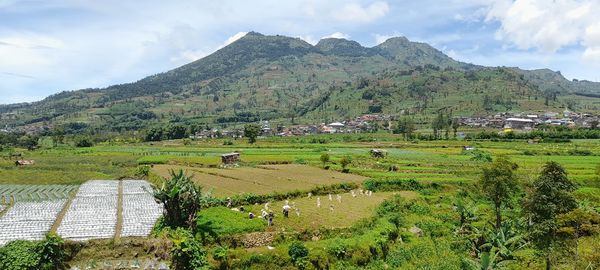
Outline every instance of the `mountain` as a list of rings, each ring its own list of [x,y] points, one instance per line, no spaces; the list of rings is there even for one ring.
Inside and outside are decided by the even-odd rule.
[[[209,125],[230,125],[261,120],[270,120],[283,123],[316,123],[357,116],[366,113],[411,114],[425,122],[441,110],[457,115],[484,115],[499,111],[534,111],[557,110],[565,107],[579,111],[595,111],[599,110],[600,84],[595,82],[566,80],[560,73],[547,70],[530,71],[506,67],[485,67],[456,61],[426,43],[411,42],[404,37],[392,38],[374,47],[367,48],[354,41],[331,38],[323,39],[314,46],[300,39],[283,36],[267,36],[253,31],[238,40],[206,57],[172,70],[144,78],[136,82],[111,86],[103,89],[87,89],[58,93],[38,102],[6,105],[0,105],[0,126],[47,126],[76,123],[80,126],[117,131],[142,129],[150,125],[172,122]]]

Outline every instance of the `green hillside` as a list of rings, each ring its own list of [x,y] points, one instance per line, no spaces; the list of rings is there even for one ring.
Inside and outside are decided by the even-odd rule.
[[[38,102],[23,104],[0,105],[0,126],[45,125],[80,123],[101,130],[123,131],[141,129],[153,124],[175,122],[215,125],[232,125],[264,119],[284,123],[314,123],[352,117],[367,113],[412,114],[425,120],[442,110],[457,116],[484,115],[500,111],[533,111],[560,110],[565,107],[578,111],[598,111],[600,107],[600,84],[586,81],[568,81],[559,73],[548,70],[527,71],[514,68],[477,66],[456,61],[427,44],[412,42],[403,37],[392,38],[375,47],[366,48],[356,42],[342,39],[322,39],[315,47],[300,39],[281,36],[267,36],[252,32],[242,38],[206,57],[170,71],[148,77],[132,83],[111,86],[104,89],[88,89],[59,93]]]

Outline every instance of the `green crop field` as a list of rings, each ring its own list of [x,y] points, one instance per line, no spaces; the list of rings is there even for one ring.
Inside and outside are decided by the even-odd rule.
[[[35,160],[35,165],[16,167],[10,158],[0,159],[0,197],[11,193],[21,200],[34,200],[61,196],[60,190],[68,192],[89,179],[110,179],[145,178],[154,183],[170,176],[169,171],[181,169],[219,203],[202,208],[198,215],[198,223],[209,227],[222,238],[205,240],[206,248],[214,251],[221,245],[229,245],[229,260],[234,268],[258,269],[262,267],[285,268],[288,259],[287,250],[291,241],[300,238],[309,250],[311,262],[319,264],[336,265],[335,269],[346,269],[345,260],[358,265],[373,261],[384,264],[374,265],[370,269],[451,268],[469,254],[455,245],[466,236],[460,236],[458,204],[464,203],[474,217],[468,224],[489,231],[494,209],[478,190],[483,168],[490,165],[490,160],[507,157],[518,165],[516,174],[524,193],[538,176],[546,162],[555,161],[562,165],[578,187],[572,194],[585,209],[600,209],[600,140],[575,140],[563,143],[530,143],[526,141],[452,140],[428,141],[405,141],[395,135],[378,133],[373,134],[340,134],[282,138],[276,137],[261,139],[255,144],[249,144],[244,140],[234,140],[232,145],[224,145],[224,140],[218,139],[145,143],[100,144],[90,148],[50,147],[32,151],[16,149],[26,159]],[[164,231],[146,239],[125,239],[114,242],[91,241],[71,261],[83,267],[92,262],[110,261],[137,260],[165,255],[157,254],[165,247],[154,247],[158,242],[162,245],[169,242]],[[389,255],[393,261],[383,259],[380,243],[394,231],[389,211],[402,212],[403,222],[399,234],[403,241],[391,240]],[[347,190],[332,188],[341,183],[350,183],[355,192],[369,181],[401,184],[395,187],[386,186],[372,195],[352,197]],[[535,269],[541,266],[529,246],[514,254],[516,269],[529,264]],[[593,260],[598,235],[581,238],[581,256]],[[248,210],[259,216],[267,200],[276,217],[271,228],[263,218],[248,219]],[[236,166],[221,167],[221,153],[241,152],[241,162]],[[122,252],[132,243],[137,243],[137,249],[150,249],[155,251],[135,257],[132,252]],[[244,207],[244,213],[225,208],[226,196],[243,202],[233,207]],[[281,210],[286,199],[299,210],[299,217],[293,209],[288,218],[283,218]],[[265,243],[245,247],[247,239],[262,238],[271,239]],[[371,156],[371,149],[382,149],[387,154],[382,159]],[[517,220],[519,213],[507,208],[503,214]],[[433,262],[427,257],[444,256],[447,260]],[[342,172],[342,159],[348,159],[347,173]],[[414,228],[422,230],[421,237],[409,231]],[[331,159],[323,163],[320,158],[325,152]],[[459,200],[459,195],[466,190],[471,195]],[[307,194],[319,188],[321,192],[308,198]],[[463,146],[473,146],[476,150],[464,151]],[[330,189],[332,193],[332,201],[327,197]],[[385,207],[391,201],[398,205]],[[337,201],[337,195],[341,196],[341,203]],[[317,197],[322,205],[317,207]],[[139,174],[146,168],[147,174]],[[216,263],[210,254],[211,262]]]

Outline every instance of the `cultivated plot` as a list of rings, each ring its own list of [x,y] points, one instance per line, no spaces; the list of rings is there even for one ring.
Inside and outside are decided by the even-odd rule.
[[[155,202],[153,195],[151,193],[152,190],[148,182],[141,180],[123,180],[122,185],[123,198],[122,202],[122,221],[123,219],[121,235],[123,237],[134,236],[145,236],[149,235],[156,221],[162,214],[163,209],[161,205]]]
[[[83,240],[109,238],[114,237],[117,220],[118,186],[119,181],[92,180],[85,183],[81,186],[76,196],[73,200],[62,221],[57,231],[63,238],[71,240]]]
[[[14,240],[39,240],[43,239],[45,234],[50,230],[57,216],[62,209],[66,201],[65,199],[59,200],[36,202],[16,202],[0,219],[0,246]]]
[[[265,165],[257,167],[244,167],[227,169],[207,168],[188,167],[165,165],[160,165],[154,166],[154,170],[160,175],[164,177],[170,177],[168,172],[171,168],[175,170],[182,169],[186,170],[190,173],[193,173],[195,182],[203,186],[204,190],[212,190],[216,196],[224,196],[245,193],[265,194],[273,192],[283,192],[295,190],[307,190],[319,185],[329,185],[337,183],[352,182],[360,183],[368,178],[351,174],[346,174],[334,171],[321,169],[314,167],[303,165],[290,164],[288,165]]]
[[[0,204],[2,201],[9,202],[10,200],[19,201],[33,201],[56,200],[64,199],[68,198],[70,192],[76,189],[77,185],[13,185],[9,184],[7,185],[0,185]]]

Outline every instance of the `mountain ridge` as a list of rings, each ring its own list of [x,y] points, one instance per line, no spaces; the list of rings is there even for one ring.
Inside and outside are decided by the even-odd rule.
[[[552,98],[555,106],[566,106],[562,96],[581,102],[574,95],[578,93],[600,93],[600,84],[586,81],[568,81],[560,73],[543,69],[530,71],[504,67],[485,67],[456,61],[428,44],[410,41],[405,37],[393,37],[374,47],[364,47],[355,41],[332,38],[323,39],[313,46],[302,39],[278,35],[272,36],[251,32],[241,38],[205,57],[174,69],[146,77],[134,82],[100,88],[60,92],[38,102],[0,105],[0,113],[16,114],[16,121],[1,120],[0,125],[26,125],[44,122],[52,124],[74,121],[93,122],[94,118],[110,122],[106,115],[116,118],[123,116],[122,112],[151,111],[164,121],[170,119],[202,119],[201,122],[234,123],[260,119],[294,118],[318,119],[350,116],[359,113],[379,112],[395,114],[401,111],[430,114],[436,98],[471,93],[478,96],[477,105],[462,113],[480,113],[517,107],[521,109],[537,108],[542,106],[530,104],[532,97],[536,100]],[[482,99],[494,96],[496,105],[484,108]],[[447,104],[439,104],[441,108],[462,107],[453,101]],[[339,109],[348,103],[356,103],[357,109]],[[389,98],[401,100],[402,106],[391,104]],[[510,97],[514,93],[518,94],[522,102]],[[206,111],[197,110],[193,105],[204,106]],[[251,117],[237,117],[240,113]],[[76,115],[86,113],[85,118]],[[412,101],[403,103],[407,97]]]

